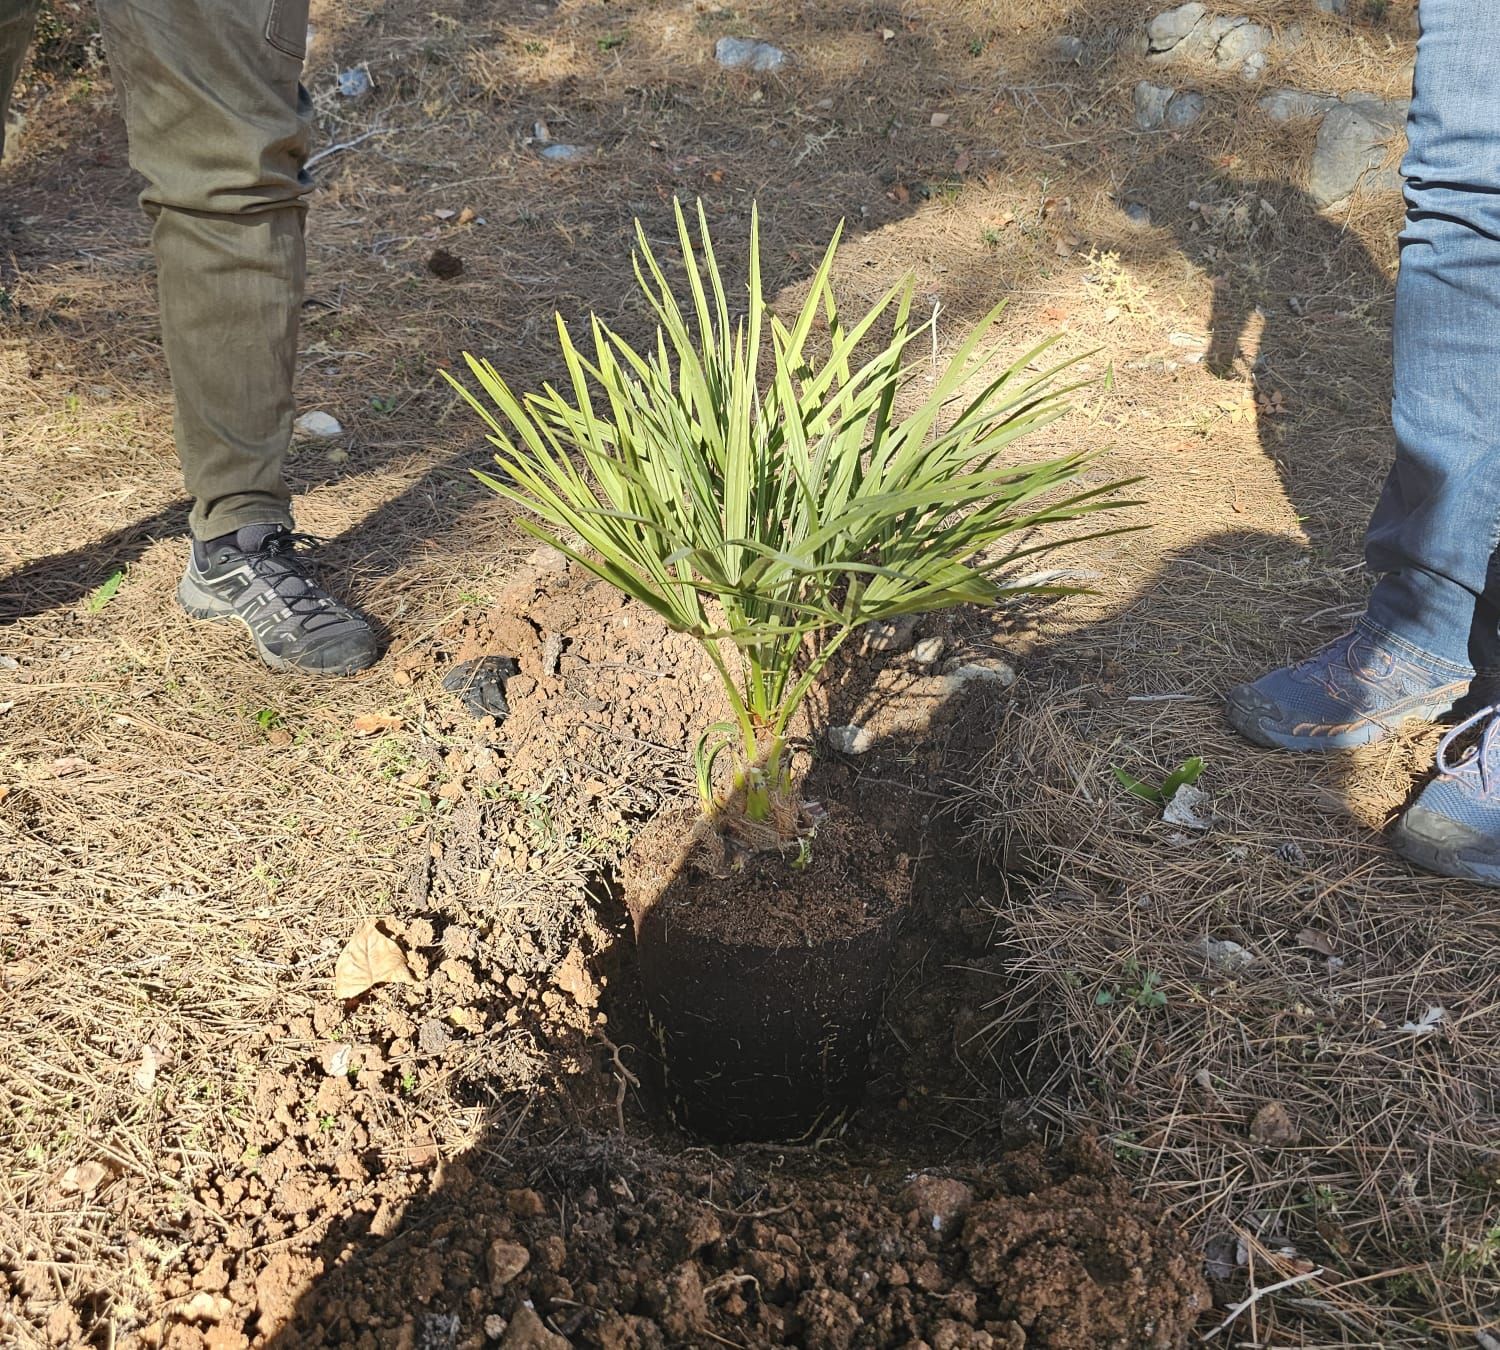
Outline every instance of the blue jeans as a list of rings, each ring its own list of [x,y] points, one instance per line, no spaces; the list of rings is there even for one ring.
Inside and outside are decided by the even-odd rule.
[[[1405,161],[1407,217],[1402,234],[1394,320],[1394,421],[1396,456],[1365,539],[1367,563],[1380,576],[1369,601],[1369,620],[1376,628],[1436,658],[1490,675],[1500,672],[1500,353],[1500,0],[1420,0],[1421,31]]]

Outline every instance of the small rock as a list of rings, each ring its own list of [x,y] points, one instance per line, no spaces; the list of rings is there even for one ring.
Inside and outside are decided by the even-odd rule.
[[[1229,940],[1203,936],[1194,945],[1195,949],[1213,969],[1226,973],[1233,973],[1243,969],[1254,961],[1254,954],[1239,943]]]
[[[1240,66],[1242,75],[1251,77],[1263,70],[1271,40],[1270,30],[1255,22],[1229,20],[1221,22],[1229,25],[1216,42],[1213,59],[1215,64],[1222,69],[1230,70]]]
[[[1086,45],[1082,39],[1073,35],[1060,35],[1050,40],[1043,48],[1044,59],[1061,64],[1075,64],[1080,62],[1086,51]]]
[[[768,73],[782,68],[790,59],[787,53],[778,47],[760,40],[730,37],[725,37],[718,40],[715,47],[715,59],[721,66],[731,69],[747,69],[757,73]]]
[[[951,690],[956,690],[971,682],[985,682],[997,684],[1000,688],[1008,688],[1016,682],[1017,674],[1013,666],[1000,658],[985,658],[978,661],[967,662],[960,660],[951,661],[945,665],[943,672],[947,679]]]
[[[324,411],[309,411],[298,416],[294,422],[294,429],[303,435],[320,438],[330,438],[342,435],[344,429],[337,419]]]
[[[1125,202],[1121,208],[1122,212],[1129,221],[1134,225],[1141,228],[1146,228],[1152,226],[1152,217],[1149,209],[1145,204],[1137,202]]]
[[[912,614],[899,616],[891,620],[871,622],[863,627],[863,650],[867,653],[885,653],[902,651],[912,644],[918,617]]]
[[[1287,1107],[1282,1102],[1269,1102],[1260,1108],[1251,1121],[1249,1132],[1252,1142],[1269,1146],[1288,1146],[1297,1144],[1300,1139],[1300,1130]]]
[[[1346,15],[1348,7],[1348,0],[1315,0],[1315,7],[1321,11],[1338,15]]]
[[[418,1033],[418,1049],[427,1054],[440,1054],[452,1044],[452,1033],[442,1020],[435,1018],[429,1018],[421,1024]]]
[[[533,1308],[523,1303],[512,1318],[500,1343],[501,1350],[571,1350],[571,1342],[545,1326]]]
[[[426,262],[426,268],[432,274],[444,280],[451,280],[462,274],[464,267],[463,260],[448,250],[440,247],[434,250]]]
[[[1166,129],[1173,131],[1184,131],[1198,121],[1204,112],[1205,102],[1203,95],[1193,91],[1185,91],[1176,94],[1168,101],[1164,122]]]
[[[539,152],[541,157],[552,162],[571,163],[588,159],[594,153],[590,147],[565,143],[551,143],[544,146]]]
[[[504,1318],[495,1314],[490,1314],[484,1320],[484,1333],[488,1339],[498,1341],[505,1333],[507,1324]]]
[[[1321,208],[1347,196],[1359,186],[1372,190],[1399,189],[1402,180],[1395,165],[1384,169],[1389,141],[1403,129],[1408,104],[1402,101],[1359,101],[1341,103],[1327,112],[1317,133],[1308,182],[1309,193],[1315,205]]]
[[[945,647],[945,640],[940,636],[933,636],[917,641],[912,650],[913,659],[920,665],[927,666],[935,664],[940,658]]]
[[[1135,86],[1133,93],[1133,103],[1136,126],[1142,130],[1152,130],[1160,128],[1164,123],[1168,103],[1176,91],[1168,87],[1142,81]]]
[[[15,658],[8,655],[0,654],[0,670],[13,671],[19,669],[19,661]]]
[[[341,96],[352,99],[361,97],[372,89],[373,82],[366,67],[359,66],[340,71],[337,76],[338,91]]]
[[[530,1261],[529,1251],[521,1244],[498,1238],[491,1242],[486,1255],[486,1261],[491,1293],[497,1296],[526,1268]]]
[[[864,728],[856,725],[829,726],[825,733],[825,738],[830,746],[840,753],[852,755],[862,754],[872,746],[874,737]]]
[[[902,1192],[902,1203],[909,1210],[916,1210],[923,1224],[940,1235],[951,1231],[975,1199],[970,1185],[956,1179],[921,1174],[912,1178]]]

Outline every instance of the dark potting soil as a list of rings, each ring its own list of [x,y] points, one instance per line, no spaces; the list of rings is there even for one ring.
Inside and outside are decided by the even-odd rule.
[[[644,826],[634,840],[622,873],[626,905],[638,922],[648,911],[675,927],[722,942],[774,948],[848,939],[885,924],[909,900],[910,861],[890,839],[842,805],[831,802],[802,863],[794,850],[747,853],[725,845],[701,825],[691,807],[666,811]]]

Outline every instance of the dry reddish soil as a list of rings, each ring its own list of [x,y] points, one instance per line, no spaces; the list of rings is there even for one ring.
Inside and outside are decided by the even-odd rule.
[[[940,682],[901,651],[856,655],[834,684],[850,709],[860,681],[878,745],[856,761],[823,755],[812,781],[824,796],[867,795],[871,819],[912,858],[916,910],[899,938],[895,978],[864,1111],[836,1137],[713,1153],[676,1133],[659,1108],[622,906],[602,874],[589,902],[478,915],[465,907],[466,873],[505,860],[525,869],[524,843],[498,831],[481,790],[458,797],[453,826],[412,877],[432,917],[388,926],[422,984],[383,987],[348,1007],[323,1002],[307,1018],[266,1029],[263,1041],[316,1047],[302,1062],[258,1077],[246,1158],[186,1197],[180,1235],[192,1254],[166,1290],[178,1313],[136,1341],[186,1350],[256,1345],[394,1347],[743,1345],[747,1346],[1178,1347],[1209,1302],[1196,1257],[1177,1228],[1131,1194],[1092,1145],[1050,1155],[993,1110],[1000,1070],[979,1044],[990,924],[983,893],[996,880],[952,850],[950,832],[911,805],[936,798],[927,764],[950,764],[991,691],[938,698]],[[509,719],[473,723],[479,747],[464,760],[512,792],[649,745],[676,758],[717,697],[694,646],[548,550],[537,550],[490,611],[467,617],[402,658],[403,679],[434,686],[455,661],[502,653],[518,659]],[[456,1160],[421,1135],[395,1159],[371,1146],[381,1118],[432,1075],[483,1101],[493,1082],[536,1087],[522,1108],[493,1101],[495,1128],[479,1148]],[[584,790],[571,829],[606,837],[640,815],[683,799],[683,784],[663,782],[655,802]],[[964,967],[910,995],[928,963]],[[898,695],[907,686],[930,694],[924,716]],[[961,651],[966,618],[948,618],[945,632]],[[914,1172],[946,1157],[940,1176]],[[60,1345],[83,1328],[58,1326]]]

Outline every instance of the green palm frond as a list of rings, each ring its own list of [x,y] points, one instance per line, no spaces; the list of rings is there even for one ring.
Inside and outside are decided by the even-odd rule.
[[[659,325],[654,348],[640,352],[594,317],[585,351],[557,319],[567,387],[517,397],[487,360],[465,357],[483,397],[453,381],[488,426],[498,472],[480,476],[497,493],[525,509],[524,527],[704,644],[724,683],[736,723],[748,814],[765,816],[764,794],[784,785],[783,742],[791,718],[834,652],[862,624],[902,614],[995,601],[1018,590],[1006,579],[1016,561],[1056,545],[1034,532],[1116,508],[1115,485],[1082,485],[1095,456],[1081,453],[1023,465],[1004,462],[1010,443],[1061,416],[1075,384],[1061,378],[1080,358],[1046,363],[1050,338],[998,371],[984,345],[1004,306],[982,318],[907,415],[897,416],[898,396],[922,379],[908,349],[929,327],[913,320],[914,281],[906,279],[846,327],[831,285],[837,233],[820,262],[800,311],[789,324],[768,310],[762,290],[758,220],[752,215],[746,314],[734,319],[700,202],[696,240],[680,204],[675,209],[689,302],[682,305],[638,223],[634,274]]]

